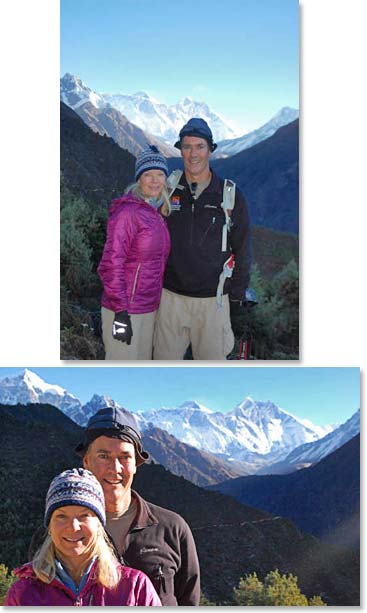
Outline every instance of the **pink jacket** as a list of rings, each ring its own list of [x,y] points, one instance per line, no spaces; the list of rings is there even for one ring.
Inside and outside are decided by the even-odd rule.
[[[98,560],[93,565],[86,583],[78,596],[56,578],[49,585],[39,580],[34,573],[31,563],[26,564],[14,571],[19,578],[9,589],[5,599],[4,606],[163,606],[149,578],[142,571],[119,565],[121,573],[121,578],[117,588],[107,589],[97,582],[95,572]]]
[[[106,241],[102,258],[98,268],[98,272],[104,287],[102,299],[102,305],[109,310],[116,312],[126,310],[132,314],[148,313],[154,311],[158,308],[162,291],[163,275],[170,248],[170,242],[169,233],[164,218],[151,206],[131,194],[127,194],[122,197],[113,201],[110,207]]]

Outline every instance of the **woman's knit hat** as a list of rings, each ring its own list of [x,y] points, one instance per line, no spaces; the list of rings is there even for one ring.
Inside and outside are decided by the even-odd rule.
[[[106,522],[104,494],[101,485],[94,475],[88,470],[81,468],[74,468],[63,472],[54,478],[49,487],[46,497],[44,524],[48,528],[52,513],[58,508],[70,505],[78,505],[86,507],[92,510],[100,520],[103,526]]]
[[[168,174],[168,168],[167,163],[165,158],[159,151],[155,145],[150,146],[139,154],[136,160],[135,171],[135,181],[139,181],[138,180],[143,172],[155,169],[163,171],[167,178]]]

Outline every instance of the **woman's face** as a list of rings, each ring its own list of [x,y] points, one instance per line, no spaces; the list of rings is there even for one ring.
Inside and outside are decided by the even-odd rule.
[[[166,178],[165,174],[163,171],[156,169],[143,172],[138,181],[138,184],[144,196],[148,198],[158,198],[161,194],[163,188],[165,184]]]
[[[72,560],[83,559],[87,556],[90,545],[96,540],[100,524],[100,521],[93,511],[86,507],[74,505],[68,505],[56,509],[52,514],[49,526],[52,540],[56,549],[61,555],[61,559]]]

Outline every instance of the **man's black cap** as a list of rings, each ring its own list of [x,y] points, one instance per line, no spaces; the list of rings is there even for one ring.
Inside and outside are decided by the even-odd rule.
[[[107,407],[100,410],[90,418],[84,432],[83,441],[74,449],[78,455],[84,456],[90,444],[97,438],[101,436],[106,436],[112,438],[117,438],[133,444],[135,449],[136,465],[139,466],[149,459],[149,454],[144,450],[141,438],[138,432],[130,425],[128,416],[119,407]]]
[[[194,136],[202,138],[207,141],[212,152],[217,148],[217,144],[213,143],[213,136],[211,130],[208,125],[206,121],[200,118],[192,118],[184,125],[179,134],[179,139],[174,146],[179,149],[181,149],[181,143],[182,139],[186,136]]]

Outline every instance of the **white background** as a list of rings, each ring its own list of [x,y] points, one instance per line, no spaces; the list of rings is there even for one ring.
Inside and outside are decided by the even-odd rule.
[[[364,366],[366,357],[365,293],[366,198],[366,31],[367,2],[363,0],[304,0],[301,4],[301,361],[304,366]],[[0,224],[1,299],[0,306],[0,366],[59,366],[59,17],[57,3],[50,0],[15,1],[0,4],[1,79],[1,201]],[[67,365],[94,365],[86,362]]]
[[[367,0],[302,0],[301,5],[301,294],[301,366],[366,366],[366,309],[365,305],[367,224],[366,219],[367,195],[366,114]],[[59,366],[59,20],[57,3],[53,0],[13,0],[0,3],[1,89],[1,132],[0,285],[0,366]]]

